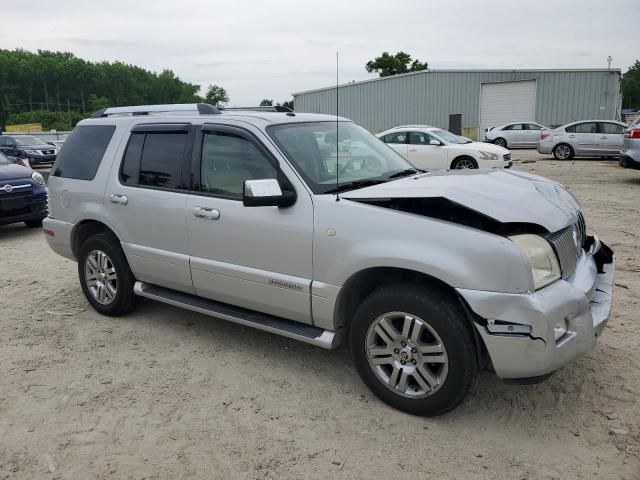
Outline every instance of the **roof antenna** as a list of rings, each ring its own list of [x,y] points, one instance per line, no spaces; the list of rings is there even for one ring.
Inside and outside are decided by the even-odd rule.
[[[340,201],[339,192],[339,133],[339,120],[338,116],[339,102],[339,64],[338,62],[339,58],[339,54],[336,50],[336,202]]]

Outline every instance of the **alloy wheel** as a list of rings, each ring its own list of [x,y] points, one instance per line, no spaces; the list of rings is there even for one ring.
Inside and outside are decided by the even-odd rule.
[[[430,325],[419,317],[403,312],[391,312],[380,316],[373,321],[368,330],[365,341],[365,350],[370,367],[376,376],[384,385],[395,393],[404,397],[415,399],[431,396],[443,386],[448,373],[448,359],[446,349],[440,337]]]
[[[469,159],[464,158],[457,161],[454,167],[454,169],[474,169],[475,167],[473,163],[470,159]]]
[[[85,279],[88,290],[94,299],[100,304],[105,305],[112,303],[116,296],[118,285],[117,274],[113,263],[109,256],[104,252],[100,250],[92,250],[87,256],[85,262]]]
[[[569,158],[571,154],[571,151],[569,147],[565,145],[558,145],[555,150],[556,154],[556,158],[561,159],[559,160],[564,160]]]

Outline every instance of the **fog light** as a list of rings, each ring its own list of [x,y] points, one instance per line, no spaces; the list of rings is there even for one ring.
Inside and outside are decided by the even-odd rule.
[[[564,319],[560,321],[554,326],[554,331],[555,341],[557,341],[567,333],[568,329],[568,327],[566,319]]]

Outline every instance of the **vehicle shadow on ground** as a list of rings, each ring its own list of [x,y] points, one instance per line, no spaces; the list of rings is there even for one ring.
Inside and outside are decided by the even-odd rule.
[[[31,237],[37,234],[42,234],[42,228],[31,228],[27,227],[24,223],[16,223],[14,224],[4,225],[0,225],[0,241],[16,239],[22,237]]]
[[[305,387],[318,390],[309,392],[309,398],[317,398],[319,403],[327,395],[341,395],[344,402],[353,402],[354,408],[363,408],[375,411],[379,415],[391,415],[398,418],[420,419],[391,408],[376,398],[361,381],[352,362],[350,352],[344,347],[331,351],[251,328],[151,301],[145,300],[131,317],[136,316],[136,324],[141,320],[147,324],[174,331],[170,335],[183,332],[185,328],[192,329],[194,334],[219,347],[216,351],[220,355],[242,352],[240,356],[257,364],[267,363],[275,366],[288,378],[304,378]],[[589,377],[600,374],[594,372],[594,365],[587,359],[588,366],[574,362],[544,382],[537,385],[508,385],[489,372],[481,372],[476,385],[468,399],[453,412],[437,418],[425,418],[424,422],[460,423],[461,428],[470,424],[485,425],[490,417],[501,423],[509,422],[509,428],[518,429],[518,417],[528,424],[539,417],[552,422],[554,417],[560,418],[567,414],[561,406],[582,401],[583,392],[582,385],[594,384]],[[309,375],[313,376],[315,382],[308,382]],[[364,398],[366,407],[362,407]]]

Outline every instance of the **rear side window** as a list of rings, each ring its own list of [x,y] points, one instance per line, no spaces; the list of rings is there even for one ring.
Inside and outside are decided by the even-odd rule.
[[[589,122],[587,123],[583,123],[575,125],[575,129],[574,132],[577,133],[597,133],[597,124],[594,122]]]
[[[106,150],[113,136],[116,127],[112,125],[87,125],[74,128],[56,159],[52,171],[52,176],[84,180],[93,180],[99,167]]]
[[[134,186],[142,186],[172,189],[189,189],[182,181],[182,171],[188,134],[187,132],[132,132],[123,160],[121,170],[121,180],[124,184]]]

